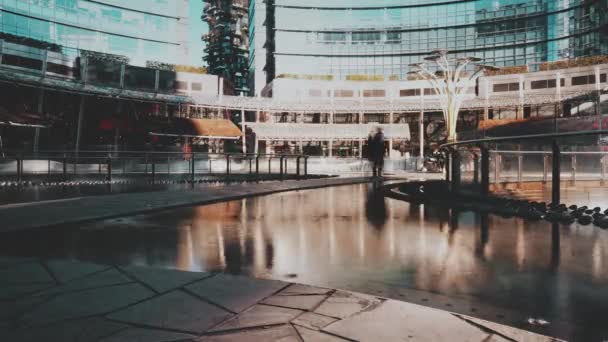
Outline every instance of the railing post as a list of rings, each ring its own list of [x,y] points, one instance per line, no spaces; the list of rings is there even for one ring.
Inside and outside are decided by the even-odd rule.
[[[195,154],[193,151],[191,154],[191,181],[192,187],[194,187],[195,173]]]
[[[259,155],[256,155],[256,161],[255,166],[256,164],[255,168],[256,178],[259,179]]]
[[[572,184],[575,185],[576,183],[576,175],[577,163],[577,159],[575,154],[572,154],[571,157],[571,170]]]
[[[553,140],[552,145],[552,202],[554,206],[559,205],[560,201],[560,189],[561,181],[560,177],[561,177],[560,161],[561,157],[560,150],[559,146],[556,140]]]
[[[107,161],[107,173],[106,180],[109,182],[113,181],[112,180],[112,159],[111,154],[108,154]]]
[[[280,179],[283,180],[284,169],[283,160],[284,160],[284,156],[282,154],[280,157]]]
[[[50,178],[51,176],[51,162],[50,157],[47,161],[47,177]]]
[[[151,169],[152,181],[154,184],[155,180],[155,170],[156,166],[155,159],[153,156],[151,163]]]
[[[296,158],[296,176],[298,180],[300,177],[300,158],[302,157],[298,156]]]
[[[308,158],[310,157],[306,156],[304,158],[304,177],[307,178],[308,174]]]
[[[457,149],[455,148],[450,150],[452,166],[451,167],[451,189],[454,194],[460,192],[461,178],[461,157]]]
[[[522,182],[523,164],[523,156],[520,152],[518,155],[518,164],[517,177],[518,183],[520,183]]]
[[[547,175],[549,172],[549,156],[545,154],[543,156],[543,182],[546,183],[549,179],[548,180]]]
[[[19,156],[18,155],[16,159],[17,173],[17,181],[18,185],[21,185],[22,179],[22,170],[21,157]]]
[[[489,193],[490,163],[490,155],[489,150],[485,145],[480,146],[481,154],[481,195],[486,197]]]
[[[268,162],[268,173],[270,176],[271,172],[271,161],[272,157],[269,157]]]
[[[473,153],[473,184],[477,185],[478,183],[479,185],[479,176],[480,158],[478,154],[477,153]]]
[[[499,154],[497,150],[495,153],[495,162],[494,177],[494,181],[495,183],[499,183],[500,181],[500,177],[501,159],[502,159],[500,154]]]
[[[229,154],[226,154],[226,178],[228,179],[230,175],[230,158]]]
[[[63,180],[66,181],[67,179],[67,156],[64,152],[62,163],[63,161]]]

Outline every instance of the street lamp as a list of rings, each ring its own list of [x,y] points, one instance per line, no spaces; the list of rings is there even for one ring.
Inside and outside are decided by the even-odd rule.
[[[435,92],[439,97],[446,124],[448,142],[454,142],[456,139],[456,128],[459,111],[465,96],[469,88],[486,70],[493,71],[499,70],[499,68],[490,65],[478,64],[482,60],[477,57],[465,57],[452,59],[448,59],[448,50],[442,49],[433,51],[429,56],[423,58],[427,62],[410,64],[412,70],[407,74],[416,75],[430,83]],[[468,64],[475,64],[477,69],[473,74],[469,76],[464,71]],[[431,62],[438,66],[438,72],[431,72],[428,68],[426,63]]]

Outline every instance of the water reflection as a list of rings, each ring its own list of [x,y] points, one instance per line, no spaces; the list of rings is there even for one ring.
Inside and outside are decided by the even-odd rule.
[[[413,301],[449,309],[517,325],[521,325],[528,316],[544,318],[554,323],[544,331],[582,340],[608,336],[603,320],[608,311],[607,231],[589,226],[567,226],[464,212],[385,199],[366,184],[281,194],[105,221],[58,230],[4,235],[0,245],[5,253],[79,258],[99,262],[151,265],[189,270],[220,271],[350,289]],[[491,308],[482,312],[484,306]]]

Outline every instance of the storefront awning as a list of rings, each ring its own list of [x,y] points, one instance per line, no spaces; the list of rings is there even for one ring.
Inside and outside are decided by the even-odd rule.
[[[225,119],[199,119],[177,118],[165,121],[163,125],[156,122],[156,126],[149,130],[149,135],[183,137],[207,138],[214,139],[237,139],[242,136],[242,132],[232,121]]]

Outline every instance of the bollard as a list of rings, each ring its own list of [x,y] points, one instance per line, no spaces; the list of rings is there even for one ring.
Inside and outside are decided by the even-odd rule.
[[[112,180],[112,159],[110,154],[109,154],[106,161],[107,163],[107,173],[106,180],[109,182],[113,181]]]
[[[481,152],[481,195],[486,197],[489,193],[489,188],[490,158],[489,149],[485,146],[480,146]]]
[[[560,181],[561,173],[561,169],[560,161],[561,157],[559,145],[558,146],[557,141],[554,140],[552,143],[552,203],[557,206],[560,202],[560,191],[561,179]]]

